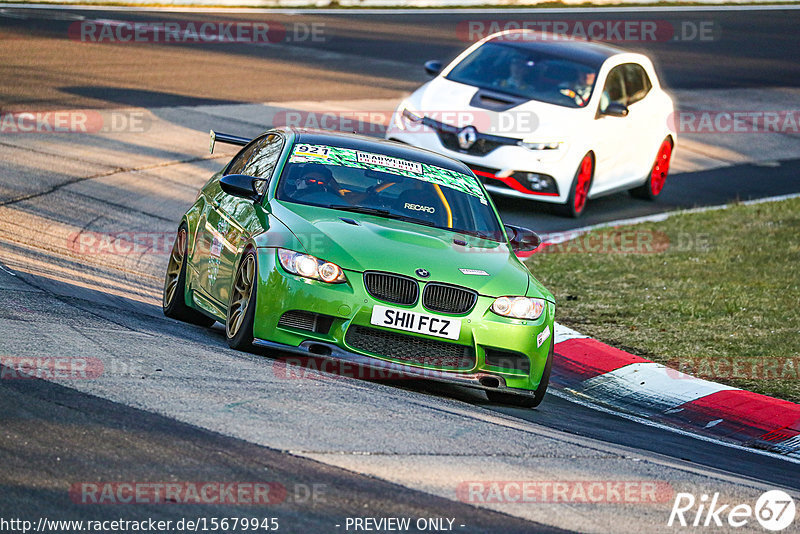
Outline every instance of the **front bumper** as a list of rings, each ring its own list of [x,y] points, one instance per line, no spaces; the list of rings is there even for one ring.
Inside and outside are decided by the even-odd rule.
[[[551,151],[533,151],[520,146],[502,145],[484,155],[476,155],[450,149],[443,144],[439,136],[432,128],[420,127],[414,130],[398,128],[393,118],[387,130],[386,138],[442,154],[461,161],[471,168],[483,182],[490,193],[506,196],[555,203],[565,203],[581,157],[569,147]],[[552,177],[557,187],[557,194],[537,192],[526,187],[524,181],[516,180],[511,176],[518,172],[535,173]]]
[[[461,373],[417,367],[383,360],[348,350],[331,343],[316,341],[303,341],[297,347],[260,339],[254,339],[254,345],[275,350],[279,350],[310,357],[319,357],[348,363],[380,372],[381,377],[423,379],[480,389],[506,392],[529,396],[533,396],[535,391],[524,389],[510,388],[503,377],[492,373],[480,372]]]
[[[365,289],[362,272],[344,271],[349,282],[341,284],[327,284],[288,274],[276,264],[275,249],[259,249],[260,283],[257,294],[254,336],[258,345],[309,355],[342,360],[369,368],[411,376],[487,389],[513,389],[522,392],[536,390],[541,379],[552,339],[548,337],[541,344],[537,339],[547,328],[552,337],[555,306],[549,302],[542,315],[536,321],[512,319],[498,316],[489,310],[494,297],[479,296],[475,307],[468,314],[453,316],[434,313],[422,307],[421,301],[413,306],[395,305],[374,299]],[[448,343],[464,349],[474,358],[469,366],[457,368],[438,366],[397,358],[389,354],[371,353],[351,345],[347,339],[348,329],[356,326],[376,332],[387,332],[397,337],[407,336],[409,342]],[[416,312],[462,320],[459,338],[454,341],[372,325],[370,321],[374,305],[388,306]],[[283,313],[297,311],[318,314],[330,322],[322,332],[279,323]],[[518,359],[527,358],[527,370],[495,365],[497,361],[487,357],[487,350],[492,354],[514,354]]]

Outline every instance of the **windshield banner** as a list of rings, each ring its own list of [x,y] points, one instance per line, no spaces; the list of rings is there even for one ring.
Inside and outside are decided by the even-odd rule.
[[[327,165],[342,166],[365,169],[394,174],[450,188],[479,198],[482,203],[487,204],[485,196],[475,179],[459,172],[423,163],[409,161],[384,155],[365,152],[352,149],[323,145],[312,145],[300,143],[295,145],[289,163],[316,163]]]

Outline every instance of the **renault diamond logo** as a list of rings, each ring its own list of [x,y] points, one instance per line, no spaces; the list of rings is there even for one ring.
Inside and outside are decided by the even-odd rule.
[[[422,278],[426,278],[430,276],[430,273],[426,269],[420,268],[415,271],[417,275],[418,276]]]
[[[470,125],[463,128],[458,132],[457,137],[460,148],[464,150],[468,150],[477,140],[477,131],[474,127]]]

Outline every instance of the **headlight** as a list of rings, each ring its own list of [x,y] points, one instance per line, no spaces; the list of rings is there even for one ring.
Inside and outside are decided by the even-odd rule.
[[[405,107],[402,111],[402,116],[406,119],[413,123],[418,123],[422,121],[423,117],[422,115],[413,111],[409,107]]]
[[[502,316],[523,319],[536,319],[540,317],[545,307],[546,301],[543,299],[524,297],[514,297],[504,296],[496,299],[490,309],[495,313]]]
[[[417,125],[421,123],[424,117],[424,114],[416,110],[406,101],[401,103],[401,104],[395,114],[395,124],[399,130],[405,129],[410,124]]]
[[[562,143],[558,141],[550,142],[530,142],[520,141],[518,145],[530,150],[555,150],[559,149]]]
[[[347,280],[341,268],[336,264],[319,259],[313,256],[284,249],[278,249],[278,255],[280,264],[286,271],[296,275],[329,283],[342,283]]]

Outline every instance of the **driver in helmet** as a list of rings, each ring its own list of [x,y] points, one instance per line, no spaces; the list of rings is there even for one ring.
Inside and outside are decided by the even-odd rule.
[[[295,169],[294,176],[298,177],[294,181],[296,192],[302,195],[317,193],[328,193],[341,196],[342,192],[341,188],[333,176],[332,172],[326,166],[316,163],[305,163]]]

